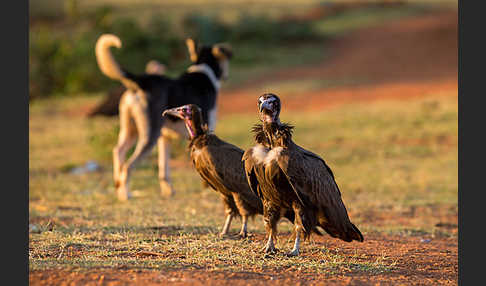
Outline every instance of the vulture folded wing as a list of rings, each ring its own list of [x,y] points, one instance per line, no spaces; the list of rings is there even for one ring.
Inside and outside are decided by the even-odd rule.
[[[202,152],[200,156],[202,162],[206,165],[206,169],[210,172],[209,176],[214,180],[217,180],[220,185],[224,186],[225,189],[244,192],[246,189],[246,180],[241,159],[243,154],[243,150],[231,144],[225,142],[216,146],[210,145],[206,147],[207,152]]]
[[[327,232],[333,236],[337,236],[348,241],[350,237],[362,241],[362,237],[359,231],[350,221],[346,209],[342,200],[340,191],[334,179],[332,172],[329,167],[325,164],[324,160],[315,154],[295,145],[296,148],[292,148],[286,152],[281,154],[277,160],[278,164],[296,193],[300,194],[303,200],[307,203],[307,207],[310,205],[322,212],[321,225]]]
[[[301,148],[297,148],[283,153],[278,157],[277,163],[287,178],[290,184],[296,193],[302,197],[304,197],[314,205],[318,205],[336,200],[336,199],[341,200],[341,195],[330,169],[325,163],[323,159],[313,153],[312,153]]]
[[[211,160],[211,156],[206,152],[202,152],[197,158],[197,160],[193,160],[194,166],[204,181],[206,181],[210,187],[216,191],[222,187],[221,183],[221,179],[217,173]]]
[[[263,166],[261,162],[257,162],[255,158],[253,156],[254,149],[250,147],[243,155],[242,160],[244,163],[245,174],[247,179],[248,184],[250,188],[253,192],[256,195],[261,199],[263,198],[260,189],[258,180],[257,173]]]

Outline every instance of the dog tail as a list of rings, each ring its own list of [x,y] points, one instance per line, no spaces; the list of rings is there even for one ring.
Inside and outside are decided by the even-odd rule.
[[[103,74],[112,79],[120,81],[127,89],[140,89],[139,85],[133,80],[133,75],[126,71],[121,68],[114,58],[110,50],[111,47],[121,48],[122,44],[120,39],[116,35],[110,34],[102,34],[98,39],[96,43],[95,52],[98,65]]]

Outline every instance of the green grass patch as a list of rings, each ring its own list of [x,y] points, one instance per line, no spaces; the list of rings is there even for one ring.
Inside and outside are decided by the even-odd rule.
[[[361,28],[399,18],[417,15],[432,8],[428,5],[417,3],[408,5],[382,6],[371,3],[369,7],[354,8],[324,17],[295,21],[295,17],[316,9],[331,7],[341,3],[310,0],[295,6],[288,3],[275,3],[270,0],[252,4],[250,8],[240,0],[229,5],[218,1],[195,1],[171,2],[141,1],[136,3],[121,1],[67,1],[45,0],[41,1],[30,1],[29,54],[29,91],[30,99],[71,94],[100,92],[119,84],[102,75],[97,66],[94,51],[96,40],[103,33],[113,33],[119,36],[124,44],[122,50],[112,49],[117,61],[124,67],[134,73],[143,73],[147,61],[155,59],[165,64],[169,76],[179,75],[190,64],[184,42],[188,36],[207,44],[229,42],[234,50],[234,57],[231,61],[231,74],[228,87],[243,85],[274,69],[302,66],[324,61],[328,55],[327,42],[333,37]]]

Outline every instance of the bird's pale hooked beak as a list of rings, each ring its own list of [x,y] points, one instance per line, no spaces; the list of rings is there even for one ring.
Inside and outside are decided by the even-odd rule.
[[[178,107],[176,108],[168,109],[163,112],[162,115],[163,116],[169,115],[177,117],[181,119],[185,119],[185,116],[183,111],[182,108]]]
[[[273,112],[273,107],[271,103],[268,101],[267,100],[263,101],[260,105],[259,110],[260,113],[265,110],[272,112]]]

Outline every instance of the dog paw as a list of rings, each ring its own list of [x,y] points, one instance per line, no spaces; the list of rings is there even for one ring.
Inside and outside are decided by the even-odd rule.
[[[126,201],[130,199],[132,196],[130,192],[124,188],[117,188],[117,194],[118,200],[122,201]]]
[[[167,197],[167,198],[171,197],[175,195],[175,191],[172,187],[170,183],[164,180],[165,181],[160,181],[160,188],[161,194],[163,197]]]

